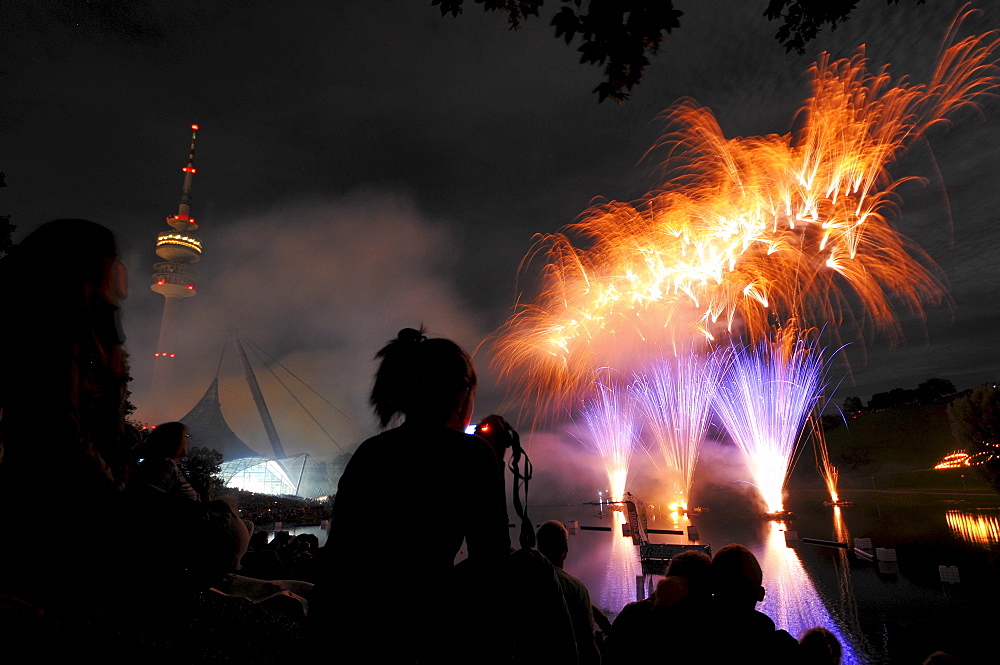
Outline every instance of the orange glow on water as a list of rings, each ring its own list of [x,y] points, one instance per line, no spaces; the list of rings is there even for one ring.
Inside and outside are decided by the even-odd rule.
[[[1000,519],[994,516],[989,516],[952,510],[946,513],[946,520],[949,527],[952,531],[966,541],[981,545],[991,545],[1000,543]]]

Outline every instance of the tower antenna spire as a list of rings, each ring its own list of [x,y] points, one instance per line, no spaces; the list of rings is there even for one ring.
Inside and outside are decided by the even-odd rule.
[[[154,365],[148,412],[158,422],[169,417],[164,411],[164,406],[173,391],[173,366],[177,357],[175,342],[179,300],[196,295],[198,272],[193,264],[200,260],[202,251],[202,241],[193,233],[199,226],[190,213],[191,194],[193,177],[196,172],[194,165],[195,147],[199,125],[191,124],[191,139],[187,163],[182,169],[184,173],[181,198],[177,213],[165,218],[171,229],[158,234],[155,252],[163,260],[154,264],[152,290],[164,297],[164,305],[159,336],[154,355]]]
[[[193,224],[193,229],[197,229],[197,225],[194,219],[190,218],[190,207],[193,176],[196,172],[194,165],[195,147],[199,125],[191,124],[191,141],[190,145],[187,165],[182,169],[184,176],[182,188],[182,194],[176,218],[187,219]]]

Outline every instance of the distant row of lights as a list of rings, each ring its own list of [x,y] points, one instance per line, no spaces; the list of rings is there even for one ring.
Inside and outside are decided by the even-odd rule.
[[[977,453],[970,456],[964,451],[956,451],[945,456],[942,461],[935,466],[934,469],[948,469],[981,465],[993,458],[993,455],[989,453]]]
[[[174,358],[176,357],[176,353],[159,352],[155,352],[157,353],[154,353],[154,357],[165,357]]]

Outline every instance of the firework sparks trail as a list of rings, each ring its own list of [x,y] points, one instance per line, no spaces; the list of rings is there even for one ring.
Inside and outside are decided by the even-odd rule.
[[[544,258],[539,296],[521,303],[495,339],[493,362],[521,398],[541,411],[574,403],[590,388],[595,367],[612,366],[631,372],[623,360],[648,356],[648,349],[704,343],[727,331],[762,340],[775,321],[796,320],[807,326],[826,321],[835,334],[842,323],[864,337],[883,332],[894,342],[902,337],[896,316],[901,312],[921,316],[924,308],[946,300],[939,272],[927,254],[893,227],[901,179],[892,178],[886,167],[936,124],[995,90],[997,31],[956,41],[963,14],[951,26],[935,70],[925,85],[890,78],[887,66],[872,72],[862,48],[853,58],[832,60],[825,54],[812,66],[812,93],[800,111],[801,129],[792,134],[727,139],[710,111],[686,100],[662,115],[672,128],[650,152],[666,152],[664,184],[632,203],[610,201],[592,207],[562,233],[539,235],[521,267]]]
[[[720,370],[714,355],[685,354],[674,358],[661,358],[648,364],[635,378],[632,387],[639,410],[643,416],[648,439],[662,454],[668,473],[672,494],[667,507],[671,511],[687,509],[694,472],[698,460],[700,448],[707,431],[714,392]]]
[[[713,407],[715,413],[734,442],[744,455],[753,484],[757,487],[766,505],[767,513],[783,511],[783,487],[793,464],[793,457],[808,417],[818,407],[825,384],[825,366],[817,342],[799,338],[791,328],[778,332],[773,341],[760,342],[757,346],[725,350],[728,357]]]
[[[808,423],[813,442],[817,469],[825,483],[832,502],[839,502],[838,486],[839,478],[839,471],[831,462],[825,436],[825,431],[819,416],[814,412],[809,416]],[[839,515],[839,508],[836,509]]]
[[[575,435],[599,453],[606,469],[612,501],[620,501],[624,494],[630,459],[638,437],[638,427],[631,395],[627,388],[618,386],[609,381],[597,382],[593,395],[584,404],[580,411],[583,428]]]

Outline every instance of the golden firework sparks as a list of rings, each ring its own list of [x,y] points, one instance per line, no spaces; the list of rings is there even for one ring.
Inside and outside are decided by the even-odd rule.
[[[624,370],[656,349],[693,350],[723,334],[761,340],[777,324],[794,319],[802,324],[853,325],[858,333],[880,332],[895,340],[901,335],[897,317],[901,313],[921,315],[925,307],[940,303],[947,296],[932,260],[894,226],[899,180],[888,173],[887,166],[932,127],[997,87],[993,59],[999,41],[996,31],[952,43],[962,15],[952,27],[933,73],[926,85],[891,79],[887,67],[871,72],[863,48],[852,58],[832,60],[825,54],[812,66],[812,94],[801,109],[802,128],[793,134],[727,139],[710,111],[686,100],[663,114],[671,129],[654,148],[669,153],[665,167],[672,176],[660,187],[631,203],[612,201],[593,206],[563,232],[539,236],[523,266],[543,256],[542,287],[534,301],[520,304],[495,339],[493,362],[525,402],[540,407],[574,404],[593,384],[595,368],[611,366]]]

